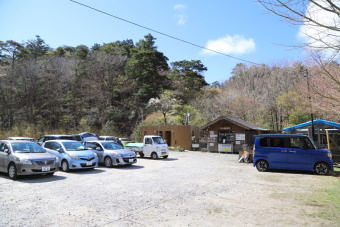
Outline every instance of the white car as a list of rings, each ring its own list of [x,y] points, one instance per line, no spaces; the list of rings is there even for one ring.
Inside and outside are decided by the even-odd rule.
[[[130,149],[137,153],[142,157],[151,157],[152,159],[165,158],[163,159],[168,158],[169,155],[168,146],[161,136],[155,136],[149,135],[151,136],[144,136],[144,142],[142,143],[128,143],[124,146]]]

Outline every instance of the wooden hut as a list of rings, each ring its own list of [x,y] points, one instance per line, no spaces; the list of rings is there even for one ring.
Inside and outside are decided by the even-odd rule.
[[[235,117],[229,116],[222,116],[210,122],[201,128],[201,135],[200,140],[201,148],[205,143],[207,151],[218,152],[222,152],[239,153],[239,151],[247,149],[248,150],[252,148],[254,138],[252,137],[255,135],[268,132],[268,130],[256,126],[250,123],[244,121]]]

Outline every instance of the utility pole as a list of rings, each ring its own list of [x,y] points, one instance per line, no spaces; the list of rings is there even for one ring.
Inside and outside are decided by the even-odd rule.
[[[315,137],[314,134],[315,136],[314,125],[314,120],[313,111],[311,95],[310,90],[310,83],[309,79],[310,79],[309,77],[308,68],[305,68],[303,71],[303,76],[306,77],[307,82],[308,96],[310,107],[311,124],[312,126],[312,138],[314,142]]]

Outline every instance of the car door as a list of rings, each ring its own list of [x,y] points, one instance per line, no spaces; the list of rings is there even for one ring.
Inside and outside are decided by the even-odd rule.
[[[5,151],[6,147],[5,143],[0,143],[0,170],[1,172],[5,172],[6,167],[5,166],[5,159],[9,157],[7,157],[8,155]]]
[[[292,137],[290,138],[289,139],[288,160],[289,169],[298,170],[309,170],[313,169],[312,158],[313,147],[310,147],[307,137]]]
[[[287,168],[288,166],[288,159],[287,155],[288,149],[288,138],[282,137],[270,137],[269,140],[268,145],[269,146],[264,148],[264,150],[267,154],[270,168],[283,169]]]
[[[151,138],[145,138],[144,147],[143,151],[144,155],[149,156],[150,156],[153,148],[153,142]]]

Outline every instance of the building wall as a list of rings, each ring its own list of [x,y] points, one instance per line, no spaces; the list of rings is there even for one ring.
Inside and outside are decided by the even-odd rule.
[[[143,126],[141,129],[142,138],[146,135],[161,135],[166,141],[170,146],[177,147],[181,147],[188,150],[191,150],[192,144],[192,140],[195,139],[199,138],[199,128],[195,126],[173,125],[160,125],[158,126]]]

